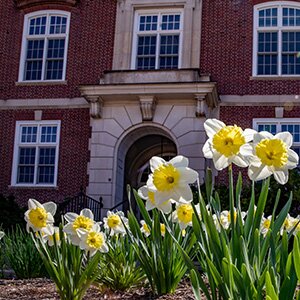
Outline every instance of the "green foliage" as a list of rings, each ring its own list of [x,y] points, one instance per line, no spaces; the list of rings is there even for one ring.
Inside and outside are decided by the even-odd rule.
[[[50,277],[55,283],[61,300],[81,300],[89,287],[95,280],[97,276],[97,269],[101,253],[97,252],[93,257],[86,256],[85,252],[77,246],[72,245],[68,238],[66,238],[62,230],[62,225],[60,228],[60,245],[54,237],[54,246],[51,247],[43,241],[41,236],[37,237],[32,233],[32,237],[42,259],[46,269]]]
[[[195,253],[195,246],[194,248],[195,237],[191,230],[186,230],[187,234],[183,237],[180,229],[178,225],[171,222],[163,214],[158,211],[154,210],[152,219],[146,210],[143,202],[135,191],[133,192],[142,216],[151,232],[149,236],[145,237],[140,228],[140,224],[132,210],[129,212],[128,217],[130,231],[128,233],[130,240],[138,258],[141,267],[145,272],[151,288],[154,293],[160,295],[174,292],[182,278],[186,273],[188,267],[180,253],[180,249],[176,246],[177,242],[191,258]],[[161,232],[161,223],[164,222],[166,229],[164,237]],[[171,231],[175,237],[170,234]]]
[[[25,210],[19,207],[15,200],[13,196],[10,196],[6,197],[2,194],[0,194],[0,222],[1,228],[5,231],[13,229],[17,225],[19,225],[25,228],[24,214]]]
[[[35,247],[34,243],[29,234],[19,226],[17,225],[15,229],[12,230],[5,235],[3,239],[3,247],[4,253],[1,255],[5,255],[5,259],[7,262],[8,267],[12,268],[19,279],[29,278],[44,277],[46,274],[46,272],[41,259],[38,252]]]
[[[270,183],[269,179],[263,182],[258,201],[256,199],[254,185],[247,215],[244,221],[242,219],[240,199],[241,201],[242,181],[239,175],[235,191],[233,187],[232,172],[229,168],[229,203],[231,220],[236,221],[230,223],[230,227],[225,229],[214,220],[213,213],[220,219],[220,202],[218,194],[212,192],[212,187],[208,184],[206,193],[209,200],[208,203],[211,209],[207,211],[206,204],[199,190],[200,200],[201,219],[196,213],[193,217],[193,227],[199,247],[199,262],[209,282],[212,294],[207,294],[202,277],[192,265],[192,261],[182,248],[183,256],[188,265],[192,268],[191,279],[196,298],[199,297],[199,289],[203,289],[206,294],[207,299],[230,299],[257,300],[266,299],[291,300],[295,297],[297,282],[297,276],[300,272],[298,268],[300,260],[299,247],[299,237],[294,240],[294,251],[289,249],[289,243],[292,233],[283,232],[282,237],[280,231],[290,208],[292,200],[291,196],[278,215],[275,214],[280,198],[280,192],[278,192],[273,205],[272,220],[268,231],[264,237],[260,231],[263,213],[268,199]],[[257,209],[253,206],[257,202]],[[236,219],[234,208],[236,206]]]
[[[109,244],[110,248],[109,252],[104,254],[100,260],[99,269],[99,275],[97,280],[104,288],[108,288],[114,291],[118,290],[121,291],[134,287],[138,286],[145,283],[145,274],[142,269],[138,264],[136,254],[127,236],[121,236],[115,235],[110,238]]]

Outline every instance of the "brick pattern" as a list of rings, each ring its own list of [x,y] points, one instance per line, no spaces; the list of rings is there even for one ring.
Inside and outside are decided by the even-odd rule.
[[[236,95],[267,95],[278,94],[276,95],[292,94],[296,95],[300,93],[300,89],[299,80],[259,80],[249,79],[252,75],[253,17],[253,0],[205,0],[203,3],[203,15],[200,66],[201,72],[211,74],[212,80],[217,82],[218,86],[218,90],[220,94]]]
[[[90,128],[89,124],[90,118],[88,109],[47,109],[43,110],[42,117],[43,120],[61,120],[61,130],[59,156],[58,183],[58,188],[32,188],[10,187],[11,179],[15,130],[16,121],[29,120],[34,120],[34,110],[19,110],[0,110],[0,156],[2,159],[0,173],[0,192],[6,194],[13,194],[21,205],[27,205],[28,198],[34,198],[42,202],[49,201],[61,202],[66,196],[73,196],[79,192],[81,186],[86,187],[88,182],[87,169],[87,165],[89,158],[88,144],[90,135]]]
[[[105,70],[111,69],[112,63],[113,48],[116,5],[116,1],[112,0],[99,0],[95,1],[87,0],[81,0],[79,4],[71,8],[67,6],[46,4],[48,5],[38,5],[26,10],[21,10],[17,8],[13,1],[0,1],[0,18],[2,21],[0,36],[1,43],[6,46],[0,50],[0,63],[1,67],[0,78],[0,99],[46,98],[69,98],[76,97],[80,95],[78,88],[79,84],[97,84],[101,76]],[[70,35],[68,51],[66,80],[68,85],[53,85],[49,84],[45,86],[36,85],[24,86],[16,86],[15,83],[18,79],[19,66],[23,27],[24,14],[45,9],[63,9],[71,12],[70,29]]]

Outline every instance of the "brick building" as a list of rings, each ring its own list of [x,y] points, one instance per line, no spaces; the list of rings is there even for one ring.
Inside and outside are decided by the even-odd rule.
[[[300,49],[300,1],[219,0],[6,0],[0,2],[0,18],[5,21],[0,31],[2,46],[0,53],[1,68],[0,77],[0,155],[2,162],[0,177],[0,193],[14,194],[20,203],[25,203],[30,196],[43,201],[62,201],[65,197],[75,195],[81,186],[95,199],[102,197],[107,208],[123,200],[126,183],[136,187],[144,183],[149,171],[148,159],[156,154],[168,158],[180,153],[190,158],[190,167],[197,170],[202,179],[207,165],[201,150],[206,139],[203,124],[207,117],[217,117],[230,124],[268,130],[272,132],[288,130],[294,134],[295,150],[300,151],[300,110],[298,96],[300,92],[300,58],[296,56]]]

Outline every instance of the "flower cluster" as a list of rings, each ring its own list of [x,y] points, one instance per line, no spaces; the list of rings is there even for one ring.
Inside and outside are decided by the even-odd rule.
[[[204,122],[204,127],[209,138],[206,142],[203,148],[204,157],[212,159],[217,170],[221,170],[233,163],[241,167],[248,167],[248,175],[251,180],[258,181],[266,178],[273,174],[277,182],[284,185],[288,180],[288,170],[297,167],[299,158],[296,152],[291,149],[293,141],[292,135],[288,132],[282,132],[275,135],[265,131],[257,132],[251,129],[246,129],[243,131],[241,127],[235,126],[228,126],[216,119],[209,119]]]

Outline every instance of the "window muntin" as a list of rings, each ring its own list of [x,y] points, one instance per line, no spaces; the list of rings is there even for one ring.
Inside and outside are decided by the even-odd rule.
[[[257,5],[254,9],[254,44],[253,59],[254,63],[253,68],[253,76],[300,76],[300,57],[297,55],[300,51],[300,3],[297,9],[297,4],[286,2],[270,2],[265,4]]]
[[[15,143],[14,162],[12,180],[13,185],[28,186],[56,186],[57,176],[58,153],[60,126],[60,121],[42,121],[38,122],[17,122]]]
[[[181,10],[171,11],[166,10],[166,11],[155,12],[151,11],[138,11],[136,15],[135,30],[133,42],[133,49],[132,68],[140,70],[167,69],[176,69],[180,67],[181,58],[180,57],[180,53],[182,37],[182,33],[183,15]]]
[[[68,12],[58,11],[44,11],[31,14],[25,16],[23,39],[20,67],[19,81],[59,81],[65,79],[67,54],[69,23],[70,14]]]
[[[293,144],[291,148],[299,155],[300,155],[300,119],[295,119],[289,118],[291,119],[283,119],[279,120],[273,119],[254,119],[253,122],[253,128],[259,131],[267,131],[273,134],[274,135],[277,133],[286,131],[290,132],[293,136]]]

